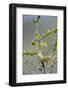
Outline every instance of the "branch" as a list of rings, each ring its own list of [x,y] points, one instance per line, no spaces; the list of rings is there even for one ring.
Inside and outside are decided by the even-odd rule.
[[[35,50],[34,52],[30,50],[31,51],[25,51],[24,50],[23,55],[32,56],[37,54],[37,52]]]
[[[57,29],[52,29],[54,30],[50,30],[42,34],[42,35],[39,40],[40,43],[40,40],[44,39],[45,37],[49,37],[52,33],[56,34],[57,33]]]

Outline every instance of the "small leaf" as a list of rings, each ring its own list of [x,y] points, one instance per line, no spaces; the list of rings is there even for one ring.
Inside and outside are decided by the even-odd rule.
[[[50,35],[51,35],[51,33],[53,32],[49,31],[44,34],[46,38],[47,37]]]
[[[42,60],[43,59],[43,55],[41,51],[37,51],[39,52],[37,53],[38,57]]]
[[[47,56],[44,56],[43,59],[43,61],[49,64],[51,64],[51,57]]]
[[[57,29],[52,29],[54,30],[50,30],[44,33],[43,32],[43,36],[47,37],[51,35],[52,33],[56,33],[57,31]]]
[[[39,40],[41,37],[41,35],[39,34],[35,34],[35,40]]]
[[[54,32],[55,34],[57,31],[57,29],[55,29]]]
[[[39,49],[39,44],[36,44],[36,49]]]
[[[24,50],[23,55],[32,56],[37,54],[37,52],[35,50],[34,52],[30,50],[29,51],[25,51]]]
[[[53,51],[53,52],[57,50],[57,39],[54,44]]]
[[[40,45],[40,47],[47,47],[48,46],[47,43],[43,42],[41,42]]]
[[[32,41],[32,45],[35,45],[35,41]]]

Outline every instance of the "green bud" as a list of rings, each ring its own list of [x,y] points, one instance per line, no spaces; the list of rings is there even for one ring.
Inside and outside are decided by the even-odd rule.
[[[35,41],[32,41],[32,45],[35,45]]]

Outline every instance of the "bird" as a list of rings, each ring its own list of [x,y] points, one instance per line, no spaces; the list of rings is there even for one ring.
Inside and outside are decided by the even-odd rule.
[[[33,18],[33,23],[37,23],[39,21],[40,17],[39,15],[35,20]]]
[[[35,29],[36,33],[37,34],[38,34],[39,22],[40,16],[36,16],[38,17],[35,19],[33,19],[33,25]]]

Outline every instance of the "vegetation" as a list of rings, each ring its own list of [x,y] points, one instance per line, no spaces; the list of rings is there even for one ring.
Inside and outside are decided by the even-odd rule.
[[[31,42],[31,43],[34,48],[34,50],[30,50],[32,49],[25,51],[24,49],[23,54],[24,57],[25,55],[30,57],[35,56],[38,58],[42,66],[43,67],[39,67],[42,69],[37,68],[40,70],[42,70],[43,73],[46,73],[45,64],[46,62],[46,64],[51,66],[51,72],[49,73],[52,73],[52,67],[53,67],[56,62],[57,64],[57,59],[56,61],[57,55],[56,56],[57,50],[57,28],[50,30],[48,30],[48,31],[41,34],[39,34],[39,24],[40,16],[37,16],[37,18],[32,20],[33,22],[34,30],[35,28],[34,38]],[[51,47],[48,46],[48,43],[44,41],[44,39],[48,39],[49,40],[51,35],[54,35],[54,39],[55,39]],[[44,52],[43,48],[47,48],[49,49],[45,52]]]

